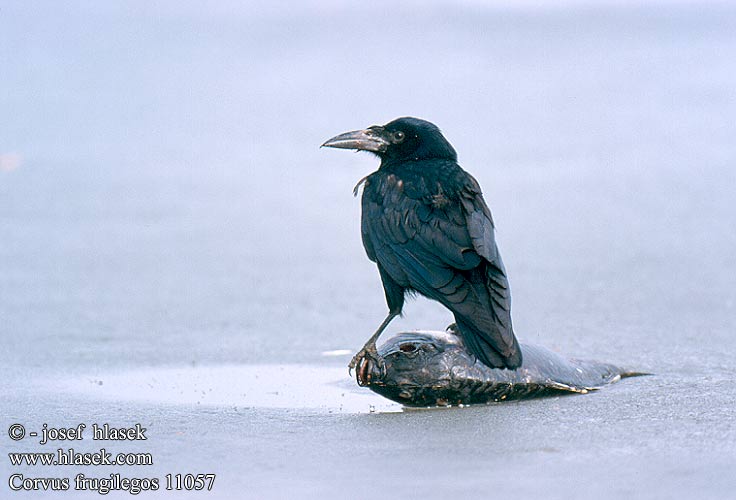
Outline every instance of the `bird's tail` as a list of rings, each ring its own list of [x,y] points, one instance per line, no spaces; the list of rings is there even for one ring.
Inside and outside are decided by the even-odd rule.
[[[513,345],[508,355],[505,355],[497,350],[487,339],[488,335],[480,330],[471,322],[457,316],[455,317],[458,331],[462,337],[466,347],[484,364],[492,368],[504,368],[515,369],[522,365],[522,357],[521,350],[515,337],[512,335],[513,341]]]

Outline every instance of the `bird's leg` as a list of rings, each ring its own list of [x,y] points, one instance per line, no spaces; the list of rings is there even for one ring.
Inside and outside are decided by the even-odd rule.
[[[349,365],[349,373],[357,366],[356,375],[358,383],[362,386],[369,382],[367,375],[369,371],[368,368],[368,361],[374,361],[383,369],[384,364],[383,360],[378,354],[376,346],[376,341],[389,324],[399,313],[391,310],[376,331],[368,340],[363,347],[352,359]]]

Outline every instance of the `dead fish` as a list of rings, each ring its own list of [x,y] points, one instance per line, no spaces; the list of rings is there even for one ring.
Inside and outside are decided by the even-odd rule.
[[[522,344],[523,365],[514,370],[489,368],[466,349],[462,339],[451,326],[447,331],[419,331],[398,333],[377,350],[384,363],[377,363],[369,358],[362,359],[357,368],[356,375],[358,383],[389,399],[410,407],[424,407],[477,404],[576,393],[582,394],[599,389],[624,377],[648,374],[628,371],[608,363],[568,359],[540,346]]]

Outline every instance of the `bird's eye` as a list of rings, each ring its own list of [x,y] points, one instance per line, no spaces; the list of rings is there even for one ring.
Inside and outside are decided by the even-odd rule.
[[[403,141],[405,137],[405,136],[404,132],[400,131],[398,131],[393,134],[393,136],[394,142],[399,143]]]
[[[412,343],[404,343],[399,346],[399,348],[402,352],[407,353],[412,353],[416,351],[417,349],[416,345]]]

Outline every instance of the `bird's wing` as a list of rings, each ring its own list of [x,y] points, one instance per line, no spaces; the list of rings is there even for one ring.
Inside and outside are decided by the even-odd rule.
[[[452,296],[463,280],[457,276],[457,271],[472,269],[482,262],[479,256],[473,249],[473,243],[466,226],[466,220],[461,206],[456,203],[448,203],[443,206],[431,206],[424,198],[408,196],[394,177],[389,176],[368,181],[363,197],[362,226],[363,242],[370,259],[379,262],[393,279],[403,286],[415,288],[420,292],[435,299],[438,291],[444,295]],[[460,296],[447,298],[461,300]],[[444,205],[440,200],[437,205]]]
[[[466,221],[468,233],[471,239],[474,250],[487,262],[486,271],[486,283],[491,301],[491,312],[497,325],[503,343],[509,349],[513,350],[517,349],[517,343],[512,330],[510,312],[511,308],[511,297],[505,268],[495,240],[495,229],[490,210],[484,200],[478,183],[471,175],[467,174],[466,182],[460,193],[460,199]]]
[[[495,241],[495,228],[491,213],[483,198],[479,184],[470,174],[466,174],[466,181],[459,193],[460,200],[465,216],[468,232],[472,241],[473,247],[478,254],[485,258],[488,262],[493,263],[501,259]]]

